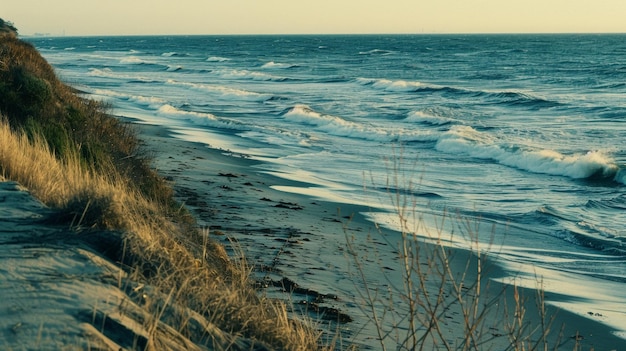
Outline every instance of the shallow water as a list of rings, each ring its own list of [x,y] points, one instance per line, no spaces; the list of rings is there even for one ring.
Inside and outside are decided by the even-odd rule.
[[[30,39],[55,68],[62,79],[99,99],[111,102],[116,113],[171,127],[181,133],[182,138],[249,155],[264,161],[258,170],[311,183],[309,188],[280,188],[338,201],[365,204],[373,208],[369,217],[394,229],[397,225],[388,194],[398,191],[415,201],[417,211],[426,213],[426,226],[433,226],[431,218],[447,213],[482,223],[474,235],[511,271],[524,278],[526,272],[539,271],[551,282],[546,289],[568,295],[574,291],[563,281],[578,281],[574,294],[588,302],[566,307],[584,314],[587,305],[604,312],[608,322],[626,329],[623,307],[626,297],[616,292],[626,290],[626,152],[623,146],[626,129],[626,35],[507,35],[373,36],[228,36],[37,38]],[[461,232],[453,245],[469,246]],[[459,231],[453,224],[446,230]],[[535,283],[530,273],[528,283]]]

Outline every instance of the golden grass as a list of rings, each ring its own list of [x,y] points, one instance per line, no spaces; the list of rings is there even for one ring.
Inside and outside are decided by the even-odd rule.
[[[169,206],[175,206],[171,188],[150,168],[149,159],[142,154],[133,128],[128,124],[108,115],[108,105],[78,96],[76,91],[59,80],[55,75],[54,70],[32,45],[17,38],[4,36],[0,38],[0,113],[5,116],[13,130],[23,131],[31,138],[38,136],[45,141],[59,159],[79,158],[84,165],[97,171],[101,174],[111,174],[110,168],[127,180],[129,187],[135,188],[150,199]]]
[[[173,198],[173,191],[150,166],[149,160],[142,155],[137,138],[132,128],[106,113],[106,106],[78,96],[74,90],[58,80],[53,69],[31,44],[22,41],[14,35],[0,36],[0,117],[0,156],[0,176],[19,182],[41,201],[58,212],[55,218],[58,225],[67,225],[83,236],[89,236],[91,228],[106,229],[111,237],[104,241],[116,247],[106,247],[107,257],[119,262],[135,281],[145,283],[155,288],[161,302],[149,306],[153,315],[152,334],[159,335],[156,321],[166,320],[183,334],[193,336],[192,328],[185,313],[163,313],[166,308],[192,311],[214,323],[221,330],[269,345],[273,348],[300,350],[315,349],[318,336],[314,329],[286,318],[286,308],[283,304],[258,297],[249,280],[249,269],[244,265],[232,264],[223,247],[208,238],[208,233],[196,229],[194,221]],[[147,344],[164,344],[156,339]]]
[[[125,268],[136,281],[145,281],[161,292],[157,295],[166,297],[161,303],[150,307],[155,318],[173,324],[184,335],[194,335],[188,319],[163,313],[165,307],[170,306],[191,310],[203,316],[224,331],[258,341],[279,349],[304,350],[317,349],[318,334],[311,327],[289,319],[284,304],[259,297],[249,283],[249,271],[245,265],[232,265],[223,248],[208,239],[208,232],[189,231],[187,226],[181,227],[167,218],[167,209],[141,195],[116,173],[102,174],[86,168],[74,153],[60,159],[51,152],[46,141],[39,137],[32,138],[11,129],[6,119],[0,119],[0,174],[8,179],[17,181],[30,190],[33,195],[50,207],[58,210],[73,228],[84,231],[81,235],[89,235],[88,228],[94,226],[112,229],[109,235],[119,235],[124,243],[124,254],[119,258],[125,262]],[[155,339],[148,344],[164,344]],[[152,328],[156,337],[157,328]]]

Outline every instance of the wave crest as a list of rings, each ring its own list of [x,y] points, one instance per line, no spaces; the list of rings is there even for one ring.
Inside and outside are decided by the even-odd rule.
[[[512,90],[510,91],[482,91],[478,92],[478,96],[486,98],[490,103],[501,104],[512,106],[520,106],[533,108],[537,109],[555,107],[561,105],[559,102],[550,100],[547,99],[529,92],[517,91]]]
[[[208,85],[197,83],[183,82],[170,79],[167,84],[176,86],[187,87],[191,89],[199,90],[209,92],[215,94],[222,100],[226,100],[262,102],[267,101],[272,99],[272,96],[249,91],[221,86]]]
[[[220,77],[228,79],[242,79],[260,81],[272,81],[283,82],[289,79],[284,77],[279,77],[269,74],[265,73],[246,70],[221,70],[216,72]]]
[[[166,52],[161,54],[162,57],[188,57],[189,55],[189,54],[174,52]]]
[[[377,79],[361,78],[357,78],[356,81],[358,83],[365,86],[370,86],[376,89],[392,92],[414,92],[430,87],[418,81],[391,80],[385,79]]]
[[[389,92],[424,93],[447,93],[453,95],[484,99],[487,104],[499,104],[511,106],[519,106],[536,109],[560,106],[559,102],[550,100],[529,92],[510,90],[497,91],[481,90],[474,90],[461,87],[448,86],[412,81],[383,79],[357,78],[356,82],[361,85],[370,87],[379,90]]]
[[[623,179],[618,179],[619,175],[624,173],[615,163],[612,159],[600,151],[590,151],[584,154],[564,155],[556,151],[543,149],[538,150],[524,149],[517,147],[504,147],[497,144],[497,139],[489,134],[480,132],[469,126],[454,126],[441,136],[436,145],[437,150],[449,153],[459,153],[478,158],[495,160],[500,164],[535,173],[563,176],[575,179],[581,179],[597,177],[606,178],[611,178],[616,181],[623,183]]]
[[[409,114],[405,119],[405,121],[415,123],[419,123],[428,125],[439,126],[447,125],[452,124],[460,122],[453,118],[438,115],[429,113],[425,111],[414,111]]]
[[[230,59],[228,58],[216,56],[214,56],[207,58],[206,62],[223,62],[230,61]]]
[[[140,58],[136,56],[127,56],[129,57],[124,57],[120,59],[120,63],[123,64],[141,65],[144,64],[156,64],[153,62],[147,61]]]
[[[318,130],[331,135],[360,139],[385,142],[402,140],[403,141],[417,141],[432,140],[432,134],[428,131],[413,131],[409,132],[404,129],[389,129],[370,124],[359,123],[346,120],[340,117],[331,115],[323,114],[315,111],[306,105],[298,104],[284,113],[284,117],[296,122],[313,126]]]
[[[149,78],[145,76],[139,75],[135,75],[116,73],[112,69],[108,68],[96,69],[98,68],[90,68],[87,75],[95,77],[122,80],[126,80],[131,82],[146,83],[154,83],[159,81],[157,81]]]
[[[169,72],[178,72],[183,70],[184,68],[182,66],[176,65],[168,65],[166,70]]]
[[[195,122],[204,120],[207,121],[217,121],[217,117],[209,113],[203,113],[191,111],[187,111],[179,109],[169,104],[165,104],[158,108],[157,113],[163,116],[170,117],[178,118],[182,117]]]
[[[275,63],[277,62],[271,61],[270,61],[261,66],[261,68],[266,69],[289,69],[299,67],[297,64]]]

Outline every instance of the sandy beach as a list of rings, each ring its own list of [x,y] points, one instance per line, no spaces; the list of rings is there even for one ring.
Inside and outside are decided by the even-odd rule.
[[[286,278],[302,288],[328,296],[319,305],[332,310],[337,309],[351,318],[351,322],[338,324],[346,343],[354,342],[363,349],[379,349],[375,328],[359,305],[362,301],[357,290],[366,290],[358,278],[352,261],[347,252],[347,238],[354,241],[354,245],[363,261],[370,285],[381,290],[388,289],[390,279],[401,283],[401,273],[398,263],[397,233],[380,233],[380,229],[361,215],[369,211],[366,207],[326,201],[321,199],[275,189],[304,188],[306,193],[314,193],[315,189],[308,184],[275,176],[264,172],[257,166],[260,162],[223,150],[212,149],[206,145],[181,140],[173,133],[162,127],[142,124],[139,131],[148,148],[156,155],[155,164],[159,172],[172,182],[178,198],[196,215],[202,225],[207,226],[214,238],[228,247],[233,241],[243,252],[259,279],[265,278],[266,289],[262,292],[270,296],[290,300],[297,304],[311,297],[296,293],[286,294],[280,284],[271,285]],[[626,349],[626,340],[616,337],[610,328],[602,324],[602,315],[589,310],[588,318],[551,307],[547,308],[553,319],[550,340],[551,345],[559,344],[559,349],[575,349],[577,342],[580,349],[611,350]],[[452,306],[445,314],[446,330],[452,335],[450,344],[458,348],[462,340],[463,313]],[[486,263],[484,270],[483,285],[488,291],[483,298],[495,297],[504,287],[490,279],[502,276],[502,271],[494,263]],[[530,329],[540,326],[534,290],[520,288],[520,294],[525,297],[526,318]],[[484,326],[493,337],[489,349],[504,348],[509,344],[502,321],[495,319]],[[453,271],[464,272],[470,256],[468,251],[450,249]],[[547,304],[562,297],[546,294]],[[471,281],[477,272],[470,270],[466,281]],[[323,316],[312,317],[326,323]],[[509,286],[507,295],[514,294]],[[332,320],[336,316],[332,315],[325,318]]]

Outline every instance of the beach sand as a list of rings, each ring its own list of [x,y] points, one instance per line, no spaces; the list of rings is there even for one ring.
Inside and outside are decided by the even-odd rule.
[[[385,291],[395,283],[402,285],[396,243],[398,239],[397,233],[382,233],[360,214],[370,210],[366,207],[331,202],[316,198],[277,190],[275,186],[308,188],[309,184],[274,176],[262,171],[258,161],[177,138],[173,132],[161,127],[136,122],[146,148],[154,157],[154,167],[173,184],[177,197],[198,219],[200,225],[209,229],[210,237],[226,245],[234,259],[242,252],[259,280],[260,294],[289,301],[297,317],[305,308],[322,329],[337,330],[344,339],[342,345],[356,343],[362,349],[380,349],[374,324],[368,321],[368,312],[362,310],[360,292],[367,290],[358,277],[346,243],[353,239],[353,251],[361,258],[372,292]],[[145,313],[139,296],[145,289],[136,282],[129,282],[124,272],[93,245],[69,230],[41,222],[50,212],[15,182],[1,182],[0,191],[0,348],[12,350],[59,349],[83,349],[96,346],[106,349],[130,348],[145,341],[145,332],[137,321],[119,312],[122,304],[137,317]],[[562,310],[557,313],[552,327],[564,350],[575,349],[576,341],[572,336],[580,335],[579,344],[582,350],[626,350],[626,341],[618,338],[601,321],[601,316],[586,318]],[[458,307],[449,307],[442,315],[443,330],[450,345],[457,347],[463,342],[463,317]],[[504,349],[508,342],[502,321],[495,319],[485,323],[485,332],[493,337],[483,349]],[[521,290],[528,299],[526,306],[531,329],[539,325],[533,290]],[[467,251],[450,249],[453,270],[462,272],[471,256]],[[497,296],[503,285],[484,278],[485,296]],[[496,265],[488,264],[484,274],[502,275]],[[164,334],[164,338],[185,344],[181,336]],[[224,333],[221,337],[226,344],[233,339]],[[397,301],[398,311],[402,310],[403,301]],[[547,296],[548,301],[561,297]]]
[[[228,247],[231,242],[237,243],[252,266],[256,267],[256,276],[275,283],[286,278],[307,290],[338,297],[325,299],[320,305],[329,309],[337,309],[352,318],[353,322],[337,324],[348,342],[354,341],[363,349],[379,349],[375,328],[359,305],[363,302],[358,291],[364,291],[363,282],[358,279],[353,261],[347,253],[347,240],[352,240],[367,273],[371,290],[386,291],[392,283],[402,284],[396,243],[400,241],[397,233],[383,232],[360,214],[370,211],[367,207],[332,202],[310,196],[275,190],[292,187],[305,189],[307,194],[316,192],[309,184],[270,175],[258,166],[259,162],[227,151],[213,149],[203,144],[180,140],[174,133],[158,126],[140,125],[141,137],[157,157],[154,162],[160,173],[171,180],[178,198],[195,214],[201,224],[209,228],[213,238],[222,242]],[[561,344],[560,349],[575,349],[577,338],[580,349],[611,350],[626,349],[626,340],[618,338],[609,327],[602,324],[600,315],[584,317],[548,306],[550,312],[557,312],[552,322],[551,345]],[[458,346],[463,340],[463,319],[461,311],[452,307],[445,315],[446,330],[450,333],[450,344]],[[503,275],[497,264],[487,263],[484,269],[483,289],[488,288],[483,298],[495,297],[504,288],[502,284],[489,280]],[[519,289],[525,301],[526,319],[531,329],[540,326],[540,318],[536,311],[536,291],[529,289]],[[501,319],[485,323],[485,332],[494,336],[489,349],[502,349],[509,344]],[[283,286],[266,282],[267,287],[263,293],[297,303],[310,298],[301,294],[283,293]],[[452,270],[463,272],[471,255],[465,250],[448,249],[452,258]],[[546,301],[562,299],[564,297],[546,294]],[[477,272],[470,270],[466,281],[471,282]],[[512,288],[508,287],[507,294],[513,296]],[[336,318],[331,314],[327,319]]]

